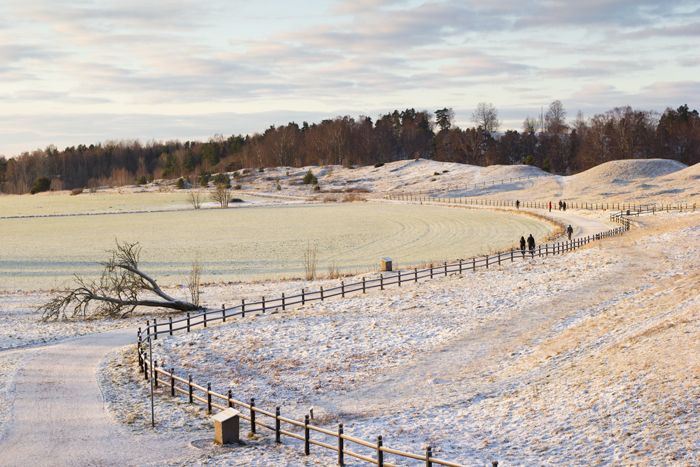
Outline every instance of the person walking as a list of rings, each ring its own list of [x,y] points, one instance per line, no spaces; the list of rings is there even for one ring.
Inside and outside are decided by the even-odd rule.
[[[519,211],[520,202],[519,200],[516,200],[516,207]]]
[[[559,211],[563,210],[562,209],[562,202],[560,199],[559,204]]]
[[[528,247],[532,255],[532,257],[534,257],[535,243],[535,241],[532,235],[533,234],[530,234],[527,240]]]
[[[523,257],[525,256],[526,242],[525,238],[522,236],[521,235],[520,244],[520,249],[522,253]]]
[[[573,229],[571,225],[569,225],[567,229],[568,237],[569,241],[570,241],[572,237]]]
[[[563,205],[563,211],[566,211],[566,203],[564,200]]]
[[[551,212],[552,207],[552,203],[550,200],[549,205],[549,212]]]

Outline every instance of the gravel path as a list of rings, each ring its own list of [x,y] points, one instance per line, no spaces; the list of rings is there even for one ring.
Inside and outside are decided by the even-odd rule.
[[[117,348],[133,343],[136,330],[128,329],[86,336],[37,350],[19,372],[15,381],[13,417],[0,444],[0,466],[40,465],[45,466],[107,466],[142,465],[152,462],[194,454],[194,450],[185,440],[148,436],[135,436],[126,432],[111,419],[106,409],[95,375],[98,365],[105,355]]]

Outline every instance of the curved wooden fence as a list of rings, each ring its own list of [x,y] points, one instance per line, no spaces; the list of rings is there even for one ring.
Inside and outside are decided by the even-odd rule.
[[[430,266],[429,268],[399,271],[383,274],[378,278],[347,284],[342,281],[339,287],[309,291],[302,289],[299,294],[272,298],[246,303],[243,299],[240,304],[215,310],[208,310],[195,314],[188,313],[185,317],[164,322],[147,321],[144,329],[139,328],[137,335],[139,367],[147,381],[151,377],[156,388],[161,385],[170,388],[170,395],[182,394],[188,398],[188,402],[206,404],[208,413],[215,409],[223,410],[228,407],[245,408],[249,414],[241,414],[242,418],[250,422],[251,433],[256,433],[259,426],[274,432],[276,442],[281,442],[282,435],[303,441],[305,454],[309,455],[311,444],[337,452],[339,466],[344,464],[344,455],[350,456],[376,465],[389,467],[395,465],[384,460],[384,454],[423,461],[427,466],[436,465],[464,467],[456,463],[433,457],[432,448],[428,447],[425,454],[416,454],[397,450],[384,446],[380,435],[374,443],[343,434],[343,423],[338,425],[337,431],[328,430],[311,424],[308,416],[302,421],[280,416],[280,407],[276,407],[274,412],[256,407],[254,397],[245,402],[233,398],[231,389],[225,394],[214,392],[209,384],[194,383],[190,374],[187,378],[176,376],[174,368],[168,369],[158,368],[157,361],[151,366],[147,357],[147,342],[160,336],[172,336],[174,332],[182,331],[189,332],[196,326],[206,327],[211,324],[244,317],[248,314],[285,310],[308,303],[353,294],[365,293],[374,289],[383,290],[387,287],[399,287],[425,279],[474,271],[512,262],[563,254],[598,240],[623,233],[630,229],[630,222],[622,211],[610,217],[622,226],[596,235],[540,246],[531,250],[513,250],[493,255]],[[373,456],[348,449],[350,443],[374,450]],[[311,438],[311,432],[326,438]],[[260,420],[259,416],[266,417],[264,422]]]

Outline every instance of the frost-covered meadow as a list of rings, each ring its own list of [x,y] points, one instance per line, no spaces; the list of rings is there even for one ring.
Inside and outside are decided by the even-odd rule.
[[[444,261],[512,247],[520,236],[531,233],[538,239],[547,236],[554,226],[534,218],[488,211],[425,206],[364,203],[258,206],[250,208],[209,209],[111,215],[5,219],[0,224],[0,236],[3,240],[3,254],[0,260],[0,290],[30,290],[68,287],[75,273],[97,279],[101,269],[99,263],[107,258],[106,250],[114,248],[115,240],[141,243],[143,268],[163,285],[183,283],[193,259],[198,256],[204,268],[204,281],[213,282],[304,276],[302,257],[307,248],[318,247],[318,273],[324,275],[333,263],[344,273],[377,269],[383,256],[390,256],[400,265],[421,264],[430,261]],[[144,199],[158,194],[141,194]]]

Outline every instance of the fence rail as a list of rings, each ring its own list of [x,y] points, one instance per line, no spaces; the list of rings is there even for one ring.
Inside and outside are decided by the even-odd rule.
[[[307,414],[304,422],[280,416],[280,407],[276,407],[274,413],[256,407],[254,397],[247,403],[233,398],[231,389],[226,395],[213,392],[209,383],[205,386],[194,383],[190,374],[187,379],[175,375],[173,367],[168,371],[157,366],[157,359],[151,369],[146,354],[146,342],[161,335],[172,336],[174,332],[183,331],[190,332],[195,325],[206,327],[212,323],[240,317],[253,313],[283,310],[308,303],[350,294],[365,293],[370,290],[396,286],[442,275],[459,274],[505,263],[563,254],[577,249],[594,241],[621,234],[630,229],[630,222],[625,211],[610,215],[612,220],[622,225],[617,228],[587,237],[543,245],[529,250],[512,250],[482,257],[434,265],[424,269],[401,270],[387,274],[380,274],[380,278],[347,284],[342,281],[340,286],[324,290],[322,286],[316,291],[301,290],[299,294],[268,299],[264,297],[259,301],[247,303],[243,299],[239,305],[228,307],[224,306],[219,310],[206,310],[197,314],[188,313],[185,317],[165,322],[147,321],[145,329],[139,328],[137,335],[139,367],[147,381],[151,373],[156,388],[162,385],[170,388],[170,396],[181,394],[187,396],[189,403],[201,402],[206,405],[209,414],[215,408],[220,410],[237,406],[248,410],[248,415],[242,414],[242,418],[250,422],[251,433],[255,433],[259,426],[275,432],[275,442],[281,442],[282,435],[303,441],[305,454],[309,454],[311,445],[318,446],[337,452],[339,465],[344,465],[344,455],[350,456],[376,465],[389,467],[395,465],[384,461],[384,454],[417,460],[425,461],[427,466],[436,465],[463,467],[456,463],[434,457],[430,445],[424,454],[415,454],[385,447],[380,435],[374,443],[343,434],[343,425],[339,423],[337,432],[311,425]],[[346,442],[377,450],[374,458],[346,448]],[[335,446],[311,437],[311,432],[334,438]],[[256,414],[273,419],[275,426],[256,420]],[[282,423],[302,429],[304,434],[282,429]],[[639,209],[636,215],[648,211]],[[223,405],[214,401],[222,401]]]
[[[549,209],[549,202],[520,201],[518,206],[518,201],[508,200],[494,200],[483,198],[472,198],[456,197],[446,198],[412,194],[398,195],[385,195],[384,199],[400,201],[417,202],[434,202],[446,204],[503,207],[517,207],[537,209]],[[681,211],[694,211],[697,209],[696,202],[691,205],[685,204],[668,205],[619,203],[612,203],[572,201],[567,203],[567,209],[606,210],[610,210],[624,212],[630,211],[628,215],[637,215],[647,213]],[[552,204],[552,209],[558,209],[558,205]]]

